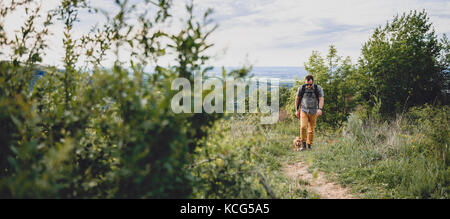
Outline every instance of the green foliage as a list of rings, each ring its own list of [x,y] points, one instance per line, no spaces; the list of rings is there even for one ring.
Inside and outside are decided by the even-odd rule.
[[[408,113],[409,117],[400,118],[393,122],[381,122],[374,120],[363,120],[354,113],[350,116],[341,136],[332,138],[328,141],[319,143],[317,150],[313,152],[314,165],[327,172],[335,173],[340,183],[352,187],[354,192],[363,193],[366,198],[448,198],[450,190],[450,180],[448,160],[448,135],[449,131],[448,122],[448,107],[441,109],[430,107],[413,109]],[[439,120],[445,120],[442,124],[432,124]]]
[[[293,135],[297,135],[299,127],[295,120],[271,126],[259,124],[259,114],[249,116],[213,114],[174,114],[170,108],[171,99],[176,93],[170,89],[173,78],[184,77],[192,82],[196,74],[206,74],[211,68],[206,65],[210,57],[205,53],[213,46],[208,39],[217,26],[210,24],[209,16],[212,10],[207,10],[200,19],[195,18],[194,6],[190,3],[186,8],[188,15],[181,30],[172,34],[160,28],[170,24],[171,0],[146,1],[147,10],[139,10],[127,0],[116,0],[117,14],[106,14],[107,22],[76,38],[74,32],[80,10],[98,14],[100,9],[93,8],[85,0],[65,0],[56,8],[43,15],[39,3],[32,1],[13,1],[8,5],[0,2],[0,17],[4,18],[16,10],[25,10],[26,21],[10,39],[0,18],[0,55],[7,58],[0,63],[0,198],[294,198],[317,198],[304,189],[305,181],[291,181],[282,175],[282,165],[287,162],[294,162],[297,157],[290,152]],[[378,121],[387,113],[433,100],[448,85],[449,43],[445,36],[439,43],[425,13],[413,13],[396,18],[383,29],[378,28],[363,49],[363,56],[358,67],[339,56],[332,45],[326,58],[314,51],[305,67],[325,90],[325,113],[321,120],[329,127],[339,127],[350,116],[340,141],[330,145],[320,144],[314,154],[314,165],[339,174],[341,183],[358,186],[376,197],[448,198],[449,186],[448,152],[449,126],[448,106],[441,109],[430,107],[414,108],[407,114],[408,120],[398,120],[394,123]],[[49,27],[58,21],[63,25],[64,46],[63,69],[40,65],[48,47],[47,37]],[[297,81],[293,89],[280,88],[280,105],[293,111],[297,89],[304,81]],[[250,68],[245,67],[222,75],[235,78],[246,78]],[[177,63],[167,68],[158,65],[160,59],[169,55]],[[107,70],[103,65],[108,54],[115,54],[114,65]],[[360,113],[364,118],[351,113],[357,102],[369,110]],[[127,59],[121,56],[121,51],[130,51],[131,57]],[[46,74],[36,79],[36,72],[43,69]],[[393,90],[400,94],[394,98],[388,95]],[[151,75],[143,70],[154,65]]]
[[[288,103],[290,96],[291,98],[291,93],[289,88],[285,86],[280,86],[279,91],[279,105],[280,109],[285,107]]]
[[[257,159],[259,146],[264,139],[261,135],[255,135],[258,131],[258,120],[244,117],[245,120],[233,118],[229,121],[224,121],[219,123],[210,131],[210,135],[205,141],[205,147],[200,147],[196,149],[195,161],[192,167],[192,171],[194,175],[198,180],[198,186],[195,187],[196,191],[193,197],[200,198],[268,198],[275,196],[268,185],[264,176],[267,171],[258,164]]]
[[[411,108],[411,109],[406,116],[411,122],[404,128],[411,131],[416,131],[420,134],[419,130],[427,130],[426,132],[422,132],[419,138],[424,139],[420,146],[433,153],[437,160],[443,161],[447,166],[449,165],[450,139],[450,127],[449,123],[450,119],[450,106],[437,107],[433,107],[429,105],[424,106]]]
[[[293,119],[296,119],[296,114],[295,116],[296,111],[296,107],[295,103],[297,95],[298,89],[303,84],[305,84],[300,80],[295,80],[294,83],[293,87],[290,89],[289,94],[288,100],[286,104],[286,107],[288,111]]]
[[[376,98],[379,98],[381,105],[379,110],[382,116],[394,116],[399,113],[403,112],[412,106],[417,106],[426,103],[433,103],[438,100],[442,101],[440,97],[444,87],[448,84],[448,70],[450,67],[448,60],[448,49],[446,49],[446,36],[440,42],[431,23],[425,11],[420,12],[414,11],[395,16],[393,20],[389,22],[383,27],[377,27],[371,38],[365,44],[362,49],[362,56],[359,62],[359,69],[363,77],[363,85],[359,91],[361,100],[366,102],[368,107],[373,107],[376,102]]]
[[[304,181],[288,179],[284,174],[283,165],[287,159],[295,158],[295,154],[291,152],[292,137],[298,130],[297,123],[289,121],[268,126],[259,124],[261,115],[255,114],[242,115],[236,114],[228,119],[217,122],[204,142],[206,147],[198,147],[192,159],[192,165],[188,165],[196,181],[193,194],[193,198],[314,198],[314,194],[307,191],[305,187],[308,183]]]
[[[319,85],[323,88],[324,92],[325,105],[324,106],[324,114],[320,118],[320,125],[326,127],[338,127],[344,122],[351,111],[355,108],[356,104],[354,100],[358,86],[359,81],[355,66],[351,62],[350,58],[348,57],[344,59],[337,55],[337,51],[334,46],[330,46],[328,55],[324,59],[318,52],[314,51],[306,63],[304,64],[305,68],[310,74],[314,76],[315,83]],[[298,88],[303,85],[303,81],[302,80],[296,81],[290,95],[289,104],[293,117],[295,117],[295,101]]]
[[[9,40],[5,34],[1,34],[1,48],[11,48],[12,53],[6,55],[10,60],[0,62],[0,141],[0,197],[6,198],[190,198],[195,177],[184,167],[190,163],[188,158],[196,147],[204,146],[201,140],[207,136],[209,127],[223,116],[218,114],[174,114],[170,108],[170,101],[175,93],[170,87],[173,79],[183,76],[193,82],[193,76],[201,71],[206,72],[210,68],[204,68],[209,57],[203,54],[211,45],[206,43],[215,26],[211,27],[208,21],[210,10],[206,11],[200,24],[194,16],[193,5],[186,6],[189,16],[183,29],[172,35],[161,30],[154,32],[154,26],[166,25],[171,1],[159,0],[157,4],[147,1],[147,5],[152,12],[136,12],[136,6],[126,1],[116,1],[119,12],[109,18],[104,26],[92,28],[91,33],[85,33],[79,38],[74,38],[73,27],[77,23],[78,11],[85,10],[96,13],[97,9],[92,9],[86,1],[66,0],[58,8],[49,12],[48,19],[43,21],[47,26],[52,24],[56,18],[64,24],[64,70],[36,65],[47,46],[43,39],[48,32],[34,34],[37,12],[28,16],[29,20],[17,35],[16,40]],[[159,57],[164,56],[168,51],[176,55],[178,63],[170,68],[164,68],[156,65],[152,74],[144,73],[144,67],[151,63],[156,64]],[[0,9],[4,17],[11,11],[21,7],[32,8],[29,2],[13,2],[11,6]],[[116,53],[113,69],[105,69],[102,65],[107,53]],[[118,53],[123,49],[131,50],[131,59],[122,60]],[[38,81],[35,77],[37,68],[47,72]],[[34,42],[38,49],[20,49]],[[240,75],[245,76],[245,71],[240,71]],[[80,67],[83,59],[85,66]]]

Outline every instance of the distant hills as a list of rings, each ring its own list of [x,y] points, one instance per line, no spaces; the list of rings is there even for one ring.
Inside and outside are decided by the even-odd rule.
[[[280,85],[283,86],[292,87],[295,79],[300,80],[304,78],[308,73],[304,68],[300,66],[296,67],[288,66],[254,66],[250,74],[257,78],[276,78],[280,79]],[[221,76],[222,72],[222,67],[213,67],[215,68],[209,72],[215,76]],[[239,69],[239,67],[225,67],[227,72],[232,70]]]
[[[250,75],[252,75],[256,78],[276,78],[280,80],[280,85],[283,86],[292,87],[295,79],[301,80],[308,74],[304,67],[300,66],[296,67],[290,66],[253,66]],[[38,65],[36,68],[36,73],[33,77],[31,82],[31,86],[33,86],[37,80],[45,74],[46,74],[46,67],[40,66]],[[222,67],[215,66],[209,73],[212,76],[217,76],[222,77]],[[232,70],[238,69],[241,67],[233,66],[226,66],[225,68],[228,72]]]
[[[252,74],[256,77],[278,78],[281,80],[289,80],[300,79],[304,78],[307,74],[306,70],[302,67],[294,67],[288,66],[290,67],[278,66],[269,66],[265,67],[259,66],[253,66],[251,74]],[[221,75],[222,68],[220,67],[214,67],[214,69],[210,72],[213,74],[219,76]],[[224,68],[228,71],[236,69],[239,69],[239,67],[226,67]]]

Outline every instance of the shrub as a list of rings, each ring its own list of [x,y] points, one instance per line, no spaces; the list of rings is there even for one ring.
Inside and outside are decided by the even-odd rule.
[[[449,165],[450,137],[450,127],[449,123],[450,119],[450,106],[434,107],[429,105],[425,105],[420,107],[415,107],[410,110],[406,116],[411,121],[404,128],[407,130],[412,130],[417,131],[418,135],[417,137],[422,139],[421,144],[428,150],[432,150],[436,159],[444,161],[447,166]]]
[[[368,198],[448,198],[450,190],[450,180],[448,161],[444,159],[447,152],[445,146],[448,142],[448,106],[438,107],[425,106],[418,108],[414,108],[404,116],[390,122],[371,119],[367,120],[362,119],[356,114],[350,115],[340,138],[334,139],[330,145],[323,142],[319,143],[317,150],[313,152],[314,164],[327,172],[336,173],[340,182],[351,186],[355,191],[365,193]]]
[[[119,12],[108,19],[104,26],[93,28],[91,32],[82,34],[80,38],[74,38],[73,27],[77,23],[79,11],[95,13],[96,9],[90,7],[87,1],[65,0],[55,10],[49,11],[43,25],[47,27],[57,19],[64,23],[64,46],[63,69],[41,66],[39,58],[47,47],[46,39],[47,29],[36,32],[36,26],[40,19],[39,5],[34,2],[13,2],[9,5],[0,4],[2,18],[14,10],[24,9],[29,20],[24,24],[15,41],[9,40],[0,27],[0,47],[8,59],[0,63],[0,159],[0,197],[5,198],[186,198],[192,194],[193,176],[185,167],[189,162],[188,158],[195,148],[203,146],[201,140],[209,133],[209,127],[223,115],[215,114],[175,114],[170,109],[170,102],[175,93],[171,88],[171,81],[180,76],[192,81],[195,74],[205,74],[210,68],[204,66],[210,57],[203,54],[213,45],[206,43],[215,27],[209,23],[209,9],[200,20],[195,17],[193,4],[187,5],[188,17],[179,33],[169,34],[162,30],[156,31],[156,26],[168,24],[171,1],[159,0],[157,5],[149,1],[145,3],[153,13],[137,12],[136,6],[126,1],[115,1]],[[151,74],[144,71],[146,65],[158,63],[158,58],[172,52],[176,58],[174,66],[165,68],[156,65]],[[108,69],[102,66],[108,53],[115,54],[114,66]],[[128,60],[121,59],[118,53],[126,49],[132,53]],[[38,79],[36,75],[36,69],[44,70],[46,74]],[[239,71],[243,76],[248,71]]]

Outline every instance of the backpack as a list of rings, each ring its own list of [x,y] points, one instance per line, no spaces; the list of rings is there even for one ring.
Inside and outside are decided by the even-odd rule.
[[[306,85],[305,83],[304,85],[302,85],[300,93],[300,101],[299,101],[296,109],[298,110],[300,106],[302,99],[305,93]],[[318,101],[319,102],[320,102],[319,99],[319,92],[318,87],[315,83],[313,86],[313,90],[315,94]]]

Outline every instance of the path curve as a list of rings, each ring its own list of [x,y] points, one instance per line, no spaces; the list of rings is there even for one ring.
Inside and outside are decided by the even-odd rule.
[[[305,185],[308,189],[313,191],[319,195],[321,199],[356,199],[356,197],[350,193],[349,189],[344,188],[340,185],[336,183],[327,181],[323,172],[317,171],[317,178],[314,178],[314,174],[308,172],[308,167],[309,167],[306,163],[302,162],[297,163],[284,165],[284,172],[289,178],[294,179],[300,179],[305,181],[309,183],[308,185]]]

